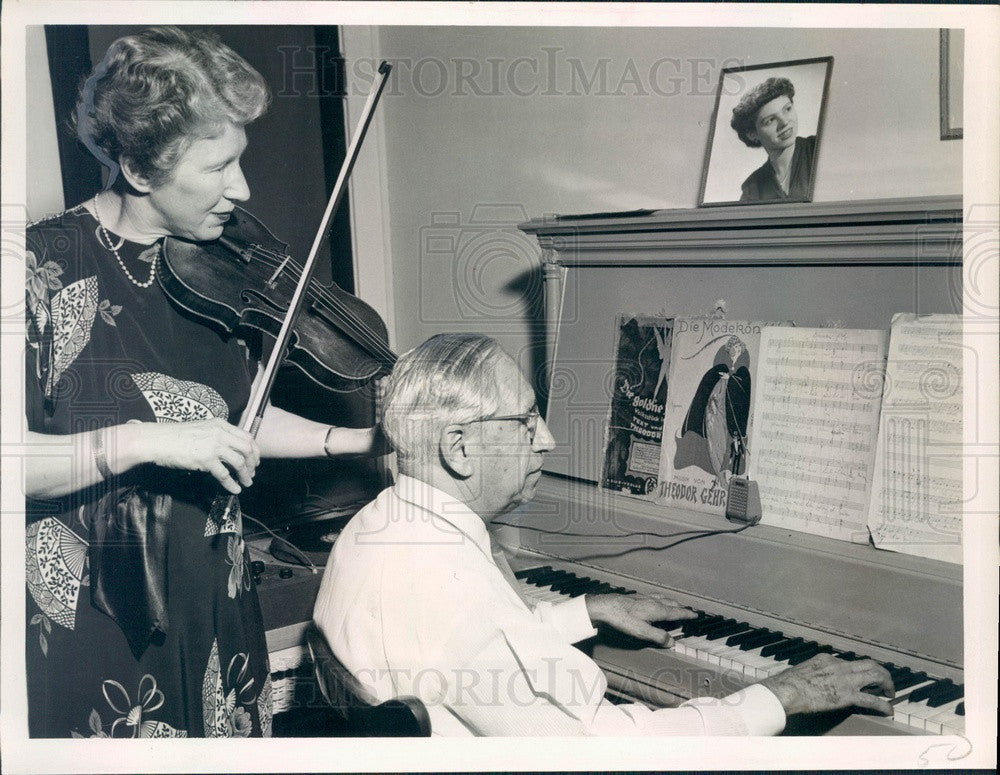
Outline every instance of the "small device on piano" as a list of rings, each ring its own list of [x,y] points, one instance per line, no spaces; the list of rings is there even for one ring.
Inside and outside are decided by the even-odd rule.
[[[762,516],[762,510],[758,483],[742,476],[734,476],[729,483],[725,514],[728,521],[752,526],[758,523]]]
[[[696,670],[718,672],[723,679],[713,683],[703,679],[700,687],[709,689],[708,693],[720,696],[778,673],[823,652],[850,661],[868,656],[851,651],[841,651],[823,643],[706,610],[694,609],[697,616],[668,630],[673,644],[665,649],[619,639],[594,646],[593,656],[606,671],[610,688],[622,698],[657,704],[641,686],[643,680],[661,682],[660,691],[682,700],[694,695],[690,682],[672,680],[681,674],[674,663],[679,659]],[[962,734],[964,730],[964,686],[948,678],[936,677],[918,669],[890,662],[882,664],[889,672],[895,685],[894,714],[891,720],[883,717],[839,714],[836,718],[824,718],[822,722],[835,727],[825,730],[848,734]],[[556,602],[585,594],[633,594],[635,590],[546,565],[516,572],[523,594],[533,600]],[[641,663],[647,668],[643,675],[621,670],[630,660],[638,669],[640,661],[630,657],[629,652],[643,652]],[[815,734],[815,728],[800,730]],[[658,663],[658,669],[650,671],[650,666]]]

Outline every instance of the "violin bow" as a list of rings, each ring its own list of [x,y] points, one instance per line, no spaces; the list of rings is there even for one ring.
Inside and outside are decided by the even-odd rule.
[[[256,438],[280,365],[287,355],[288,346],[295,324],[306,298],[306,293],[315,269],[320,247],[326,235],[326,231],[346,192],[348,179],[359,155],[361,146],[392,68],[388,62],[382,61],[378,69],[379,78],[373,84],[347,152],[307,259],[304,264],[282,324],[264,369],[257,379],[241,423],[241,428]],[[236,495],[230,495],[220,520],[228,519],[236,502]],[[271,277],[272,284],[287,262],[287,257]]]

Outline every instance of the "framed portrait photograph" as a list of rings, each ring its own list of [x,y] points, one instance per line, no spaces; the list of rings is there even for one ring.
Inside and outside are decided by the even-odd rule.
[[[833,56],[725,69],[721,72],[700,187],[699,206],[807,202],[812,200],[826,102],[833,62]]]

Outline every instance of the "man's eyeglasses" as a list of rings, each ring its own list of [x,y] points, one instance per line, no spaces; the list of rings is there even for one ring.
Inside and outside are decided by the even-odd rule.
[[[537,406],[527,412],[521,414],[497,416],[490,416],[467,421],[469,424],[474,423],[500,421],[517,421],[524,425],[528,432],[529,437],[529,441],[533,442],[535,437],[540,417],[540,412]]]

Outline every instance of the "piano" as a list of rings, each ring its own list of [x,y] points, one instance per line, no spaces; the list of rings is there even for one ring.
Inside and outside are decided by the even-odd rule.
[[[694,696],[723,696],[824,651],[848,659],[871,657],[888,668],[897,687],[893,718],[847,712],[793,717],[785,734],[907,735],[961,734],[965,728],[962,566],[760,524],[734,534],[724,517],[660,505],[599,489],[613,362],[616,314],[706,315],[717,298],[725,299],[729,319],[793,320],[797,325],[884,329],[895,312],[946,312],[953,309],[952,295],[961,285],[962,199],[944,197],[660,211],[653,214],[535,219],[519,226],[541,245],[545,300],[545,386],[539,396],[558,447],[550,453],[533,501],[507,517],[499,535],[527,596],[549,598],[603,591],[663,593],[698,612],[698,619],[673,629],[674,646],[661,649],[603,632],[584,646],[607,674],[610,696],[655,707],[675,706]]]

